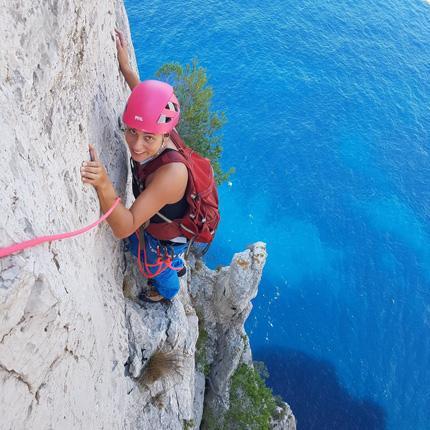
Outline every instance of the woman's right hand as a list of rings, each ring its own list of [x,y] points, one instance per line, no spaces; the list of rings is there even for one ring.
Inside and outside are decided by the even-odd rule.
[[[111,182],[105,168],[99,159],[99,158],[93,145],[89,145],[89,150],[91,158],[91,161],[87,161],[83,162],[80,169],[82,182],[90,184],[98,190],[103,190],[107,188],[111,183]]]

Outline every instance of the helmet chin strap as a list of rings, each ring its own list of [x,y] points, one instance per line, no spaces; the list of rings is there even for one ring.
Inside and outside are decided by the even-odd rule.
[[[137,162],[141,165],[143,165],[151,161],[159,156],[164,150],[166,146],[164,135],[163,133],[162,138],[162,142],[159,149],[156,154],[152,156],[147,159],[140,162]]]

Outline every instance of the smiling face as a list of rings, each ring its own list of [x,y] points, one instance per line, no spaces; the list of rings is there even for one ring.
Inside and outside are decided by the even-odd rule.
[[[138,162],[141,162],[157,154],[163,144],[163,134],[154,134],[137,130],[133,128],[129,128],[127,127],[125,131],[125,138],[131,154],[132,159]]]

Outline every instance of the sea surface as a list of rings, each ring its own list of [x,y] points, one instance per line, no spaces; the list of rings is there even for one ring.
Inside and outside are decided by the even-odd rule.
[[[213,110],[225,111],[228,121],[223,130],[223,166],[237,168],[230,182],[220,188],[222,222],[207,260],[211,267],[229,263],[234,253],[259,240],[266,241],[269,255],[255,305],[247,324],[255,360],[264,360],[271,375],[267,383],[292,406],[300,430],[380,430],[430,430],[430,9],[426,1],[330,0],[326,2],[278,0],[269,1],[149,1],[125,0],[141,78],[153,78],[157,69],[166,62],[190,63],[194,57],[205,67],[214,90]]]

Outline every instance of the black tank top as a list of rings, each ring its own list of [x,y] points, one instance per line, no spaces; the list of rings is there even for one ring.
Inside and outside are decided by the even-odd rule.
[[[184,196],[178,201],[172,204],[168,204],[163,207],[159,210],[160,213],[171,220],[183,218],[188,208],[188,204],[186,200],[186,195],[184,192]],[[145,189],[145,184],[141,184],[141,188],[135,181],[133,177],[133,193],[136,199],[140,193]],[[150,223],[162,223],[166,221],[156,214],[150,218]],[[162,152],[164,153],[168,151],[175,151],[171,148],[167,148]]]

